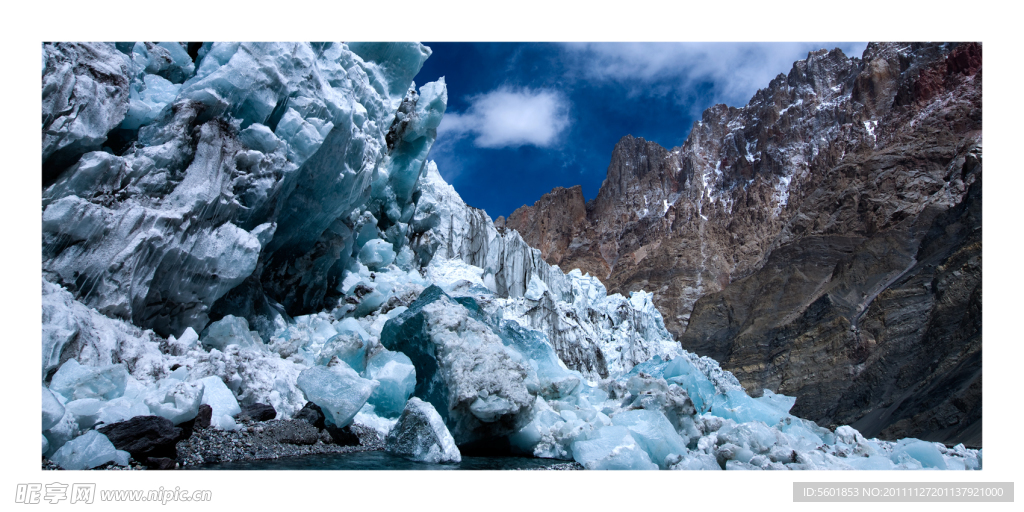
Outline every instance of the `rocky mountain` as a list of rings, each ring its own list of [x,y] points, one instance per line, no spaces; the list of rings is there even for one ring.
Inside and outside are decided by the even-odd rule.
[[[911,437],[981,446],[981,289],[982,48],[981,44],[872,43],[858,59],[838,50],[813,52],[755,94],[744,108],[717,105],[705,111],[682,146],[670,149],[627,135],[615,146],[605,180],[596,198],[586,203],[579,187],[557,189],[508,216],[507,228],[516,230],[550,262],[566,269],[578,268],[601,278],[612,293],[649,289],[668,329],[685,349],[719,360],[753,394],[765,389],[797,397],[794,412],[824,424],[853,424],[868,436]]]

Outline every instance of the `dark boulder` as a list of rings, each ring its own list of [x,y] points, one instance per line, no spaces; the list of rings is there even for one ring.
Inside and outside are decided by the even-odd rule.
[[[97,430],[106,436],[117,449],[128,451],[135,460],[145,461],[151,457],[164,457],[172,459],[176,458],[176,450],[175,445],[183,430],[174,426],[170,420],[157,416],[138,416],[127,420],[102,427]]]
[[[174,459],[163,457],[150,457],[146,460],[146,464],[149,469],[162,470],[175,470],[177,465]]]
[[[338,428],[334,426],[328,426],[326,429],[334,443],[341,446],[358,446],[360,443],[360,438],[352,430],[349,425],[343,428]]]
[[[179,440],[190,438],[195,428],[205,429],[210,427],[212,416],[212,407],[207,404],[203,404],[199,407],[196,418],[174,425],[182,430]]]
[[[254,421],[268,421],[276,418],[277,413],[273,406],[259,403],[257,403],[243,407],[241,412],[236,416],[239,418],[247,417]]]
[[[320,407],[312,402],[307,402],[303,408],[295,415],[294,419],[305,421],[319,429],[323,429],[326,427],[325,420],[326,418]]]

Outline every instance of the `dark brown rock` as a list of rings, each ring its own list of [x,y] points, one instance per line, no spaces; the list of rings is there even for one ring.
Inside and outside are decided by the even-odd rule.
[[[360,443],[360,439],[352,430],[349,426],[342,428],[340,428],[333,426],[327,426],[326,430],[335,444],[342,446],[358,446]]]
[[[251,405],[243,407],[238,417],[247,417],[255,421],[268,421],[276,418],[277,413],[273,406],[265,404],[256,403]]]
[[[149,457],[146,461],[146,465],[149,469],[162,470],[171,470],[176,469],[177,464],[174,459],[163,457]]]
[[[212,418],[212,407],[207,404],[201,404],[195,419],[194,427],[197,428],[205,429],[210,427]]]
[[[299,412],[294,417],[294,419],[304,421],[318,429],[324,429],[326,426],[325,422],[326,418],[320,407],[312,402],[307,402]]]
[[[172,459],[176,458],[175,444],[181,436],[181,429],[174,426],[170,420],[157,416],[138,416],[128,420],[101,427],[97,430],[109,439],[116,449],[128,451],[135,460],[144,461],[151,457],[164,457]]]

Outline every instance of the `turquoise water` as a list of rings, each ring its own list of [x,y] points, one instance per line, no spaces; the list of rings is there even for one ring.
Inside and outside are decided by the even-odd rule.
[[[461,464],[432,464],[412,461],[380,451],[368,451],[351,453],[309,455],[266,460],[234,462],[210,464],[192,468],[199,470],[487,470],[540,469],[564,463],[568,461],[517,457],[463,457]]]

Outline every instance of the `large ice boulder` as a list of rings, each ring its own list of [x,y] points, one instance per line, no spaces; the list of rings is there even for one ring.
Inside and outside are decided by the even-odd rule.
[[[167,419],[176,425],[195,418],[202,403],[204,391],[202,384],[184,382],[173,378],[169,378],[160,382],[156,389],[150,391],[144,399],[145,404],[153,414]]]
[[[199,380],[198,383],[202,384],[203,388],[202,404],[210,405],[212,409],[211,426],[223,430],[236,430],[238,427],[233,417],[242,411],[234,395],[219,376],[210,376]]]
[[[73,400],[85,398],[101,398],[107,400],[121,396],[124,392],[127,384],[128,374],[124,364],[117,364],[98,367],[91,367],[80,365],[75,359],[70,359],[60,367],[51,380],[50,390],[61,394],[68,400]]]
[[[128,452],[117,450],[107,437],[93,429],[66,443],[51,456],[50,460],[67,470],[81,470],[93,468],[111,462],[124,466],[129,465],[129,456]]]
[[[398,421],[386,438],[386,450],[391,453],[403,456],[413,460],[432,463],[461,463],[461,455],[451,435],[437,411],[430,403],[413,397],[407,403]]]
[[[377,270],[391,264],[394,260],[396,255],[392,244],[380,239],[375,239],[367,242],[360,250],[358,256],[359,262],[366,266],[372,270]]]
[[[369,399],[369,403],[374,406],[374,411],[377,415],[385,417],[395,417],[401,414],[405,408],[406,402],[413,393],[416,385],[416,374],[415,367],[409,357],[402,353],[383,349],[370,358],[367,364],[366,371],[367,377],[380,383]]]
[[[610,426],[596,430],[585,439],[579,439],[572,444],[572,450],[574,459],[588,469],[603,469],[607,470],[638,469],[658,469],[658,465],[653,463],[648,455],[637,442],[626,427],[618,426]]]
[[[612,417],[613,425],[626,427],[633,438],[649,456],[651,460],[662,469],[667,469],[671,462],[676,462],[672,455],[681,455],[688,452],[686,440],[679,435],[665,416],[658,411],[642,410],[626,410]]]
[[[890,457],[893,463],[908,465],[912,467],[916,464],[920,467],[938,469],[947,469],[947,465],[942,453],[939,450],[936,443],[925,442],[917,439],[907,438],[898,441]]]
[[[60,447],[70,440],[81,434],[76,418],[73,413],[65,408],[64,413],[55,425],[42,432],[47,441],[47,450],[43,455],[48,457],[53,455]],[[58,396],[58,400],[63,397]]]
[[[42,426],[41,430],[45,431],[58,424],[65,413],[65,407],[54,395],[48,388],[42,385]]]
[[[262,348],[263,344],[258,335],[249,329],[249,325],[246,319],[231,315],[227,315],[221,319],[210,324],[204,331],[202,335],[202,344],[208,347],[223,350],[229,345],[235,344],[243,348]]]
[[[328,422],[340,428],[349,425],[379,384],[374,381],[361,378],[355,371],[338,360],[332,367],[315,366],[302,371],[298,377],[297,384],[307,399],[321,408],[325,414]]]
[[[462,304],[451,298],[438,287],[431,286],[402,314],[388,321],[381,332],[381,342],[387,349],[404,352],[415,366],[417,383],[414,395],[433,404],[444,419],[457,443],[462,444],[490,437],[507,435],[517,430],[528,419],[519,417],[533,405],[534,397],[527,389],[528,364],[516,350],[508,348],[494,331]]]

